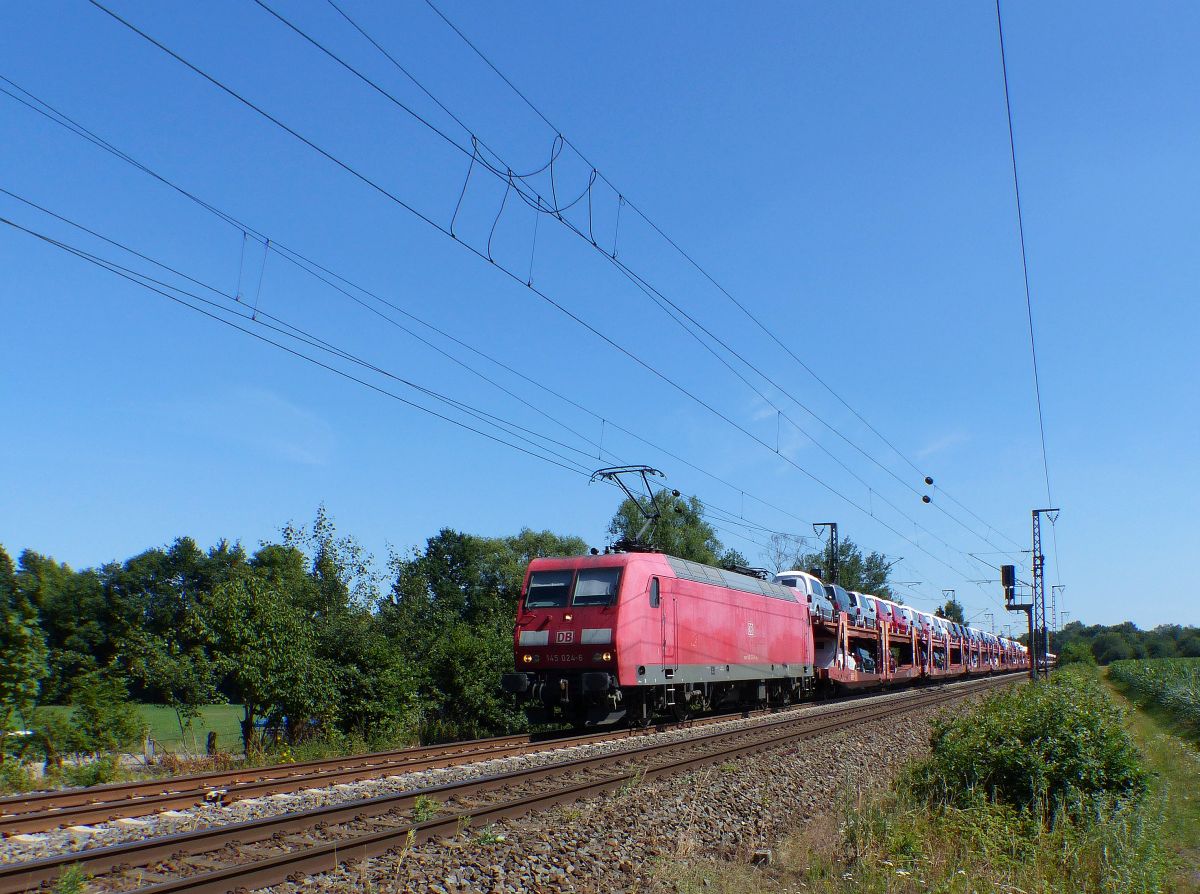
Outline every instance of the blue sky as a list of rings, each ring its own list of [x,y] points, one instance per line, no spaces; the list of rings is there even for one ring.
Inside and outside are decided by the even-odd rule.
[[[649,300],[608,258],[547,214],[539,218],[531,278],[538,289],[719,411],[728,423],[601,340],[502,271],[528,279],[535,213],[510,194],[492,233],[505,184],[476,166],[453,223],[461,245],[258,116],[84,1],[11,6],[0,34],[0,73],[208,203],[578,403],[585,412],[433,335],[430,339],[521,397],[520,403],[157,181],[0,95],[0,185],[311,333],[377,368],[355,373],[410,400],[428,402],[379,368],[587,452],[600,441],[614,456],[663,468],[670,484],[729,512],[721,536],[755,560],[763,528],[812,535],[810,522],[838,520],[843,535],[896,559],[911,602],[930,608],[952,587],[972,613],[1000,612],[988,563],[1029,544],[1029,509],[1045,504],[993,5],[988,3],[512,6],[445,0],[443,8],[599,170],[939,486],[925,506],[921,477],[646,225],[603,184],[593,187],[591,233],[624,264],[767,374],[750,389]],[[227,536],[253,545],[325,503],[339,524],[379,556],[420,542],[443,526],[496,536],[527,526],[579,534],[602,546],[617,492],[424,414],[238,333],[7,226],[0,233],[4,350],[0,357],[0,540],[12,553],[29,546],[85,567],[189,534],[205,545]],[[1085,622],[1200,623],[1184,581],[1197,537],[1200,226],[1199,10],[1192,4],[1005,3],[1005,28],[1054,499],[1063,509],[1048,556],[1048,582],[1066,584],[1062,606]],[[358,80],[249,0],[191,6],[112,0],[112,9],[448,229],[470,158]],[[347,0],[339,4],[516,172],[536,170],[550,158],[555,134],[419,0],[384,5]],[[322,1],[280,2],[276,8],[462,146],[469,135]],[[141,270],[150,266],[1,194],[0,217]],[[591,168],[568,148],[554,165],[559,198],[585,193]],[[614,426],[633,431],[715,477],[629,438]],[[564,216],[587,230],[586,199]],[[811,434],[780,420],[763,395]],[[549,197],[547,171],[528,182]],[[790,403],[795,397],[839,434]]]

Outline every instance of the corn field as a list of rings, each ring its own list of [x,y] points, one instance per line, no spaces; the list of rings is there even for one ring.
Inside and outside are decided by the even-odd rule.
[[[1185,725],[1195,734],[1200,736],[1200,657],[1145,660],[1123,660],[1114,662],[1107,668],[1110,679],[1127,687],[1132,695],[1142,702],[1158,706]]]

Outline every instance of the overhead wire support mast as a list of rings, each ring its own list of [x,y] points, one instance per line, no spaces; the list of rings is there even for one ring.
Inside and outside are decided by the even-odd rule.
[[[829,550],[829,581],[834,584],[838,584],[839,558],[838,523],[834,522],[813,523],[813,531],[819,538],[823,529],[828,527],[830,531]]]
[[[1033,583],[1032,590],[1032,631],[1031,652],[1036,645],[1033,657],[1035,665],[1039,667],[1039,676],[1049,676],[1049,634],[1047,629],[1046,600],[1044,580],[1044,568],[1045,558],[1042,552],[1042,544],[1040,519],[1043,514],[1053,523],[1060,511],[1056,508],[1032,510]]]

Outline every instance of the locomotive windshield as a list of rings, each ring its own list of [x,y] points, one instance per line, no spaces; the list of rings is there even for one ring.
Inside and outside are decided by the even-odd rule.
[[[574,572],[571,570],[535,571],[530,578],[525,604],[526,608],[555,608],[564,607],[568,604]]]
[[[610,605],[615,602],[618,589],[620,568],[595,568],[595,569],[580,570],[576,584],[572,604],[578,606],[595,606]]]
[[[536,571],[531,574],[525,601],[526,609],[547,608],[563,608],[569,605],[580,606],[605,606],[615,604],[620,582],[620,567],[582,569],[577,572],[569,569],[549,571]]]

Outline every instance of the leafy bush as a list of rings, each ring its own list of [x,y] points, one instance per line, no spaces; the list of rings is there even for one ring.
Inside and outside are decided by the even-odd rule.
[[[70,786],[83,787],[106,784],[124,779],[128,775],[122,767],[118,758],[113,755],[106,755],[96,760],[73,764],[65,764],[61,770],[61,779]]]
[[[1123,799],[1136,799],[1145,789],[1147,776],[1137,751],[1124,726],[1124,715],[1094,678],[1082,669],[1064,669],[1046,681],[991,695],[970,712],[935,722],[931,739],[932,754],[913,771],[913,789],[932,801],[966,808],[982,794],[988,801],[1013,807],[1052,822],[1064,808],[1074,817]]]
[[[1109,679],[1121,684],[1139,701],[1158,706],[1189,729],[1194,736],[1200,736],[1200,658],[1118,661],[1109,666]]]
[[[1059,652],[1059,665],[1066,665],[1075,663],[1094,666],[1098,663],[1090,646],[1086,642],[1078,641],[1069,643]]]
[[[33,790],[38,787],[38,778],[34,772],[34,768],[24,761],[12,759],[7,759],[0,763],[0,792],[8,794],[20,794]]]
[[[102,672],[93,672],[85,675],[77,684],[73,701],[74,707],[71,722],[75,732],[75,750],[96,753],[103,753],[133,748],[145,734],[146,728],[134,704],[129,701],[125,682],[113,674]]]

